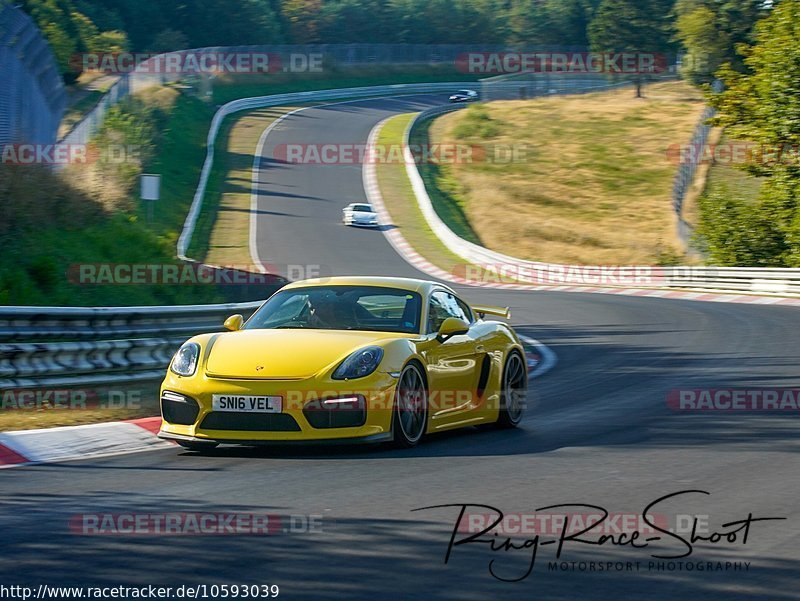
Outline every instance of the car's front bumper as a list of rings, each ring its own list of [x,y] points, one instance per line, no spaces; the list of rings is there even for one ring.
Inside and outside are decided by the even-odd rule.
[[[385,439],[391,436],[391,419],[396,379],[387,373],[377,372],[368,377],[353,381],[320,381],[314,378],[298,380],[247,380],[211,378],[202,373],[186,379],[169,372],[161,387],[162,425],[159,434],[161,438],[194,442],[207,441],[238,444],[256,444],[274,442],[338,441],[345,442],[360,439],[368,441]],[[212,398],[213,394],[230,395],[279,396],[283,399],[281,413],[247,413],[212,410]],[[194,409],[189,400],[197,404],[197,413],[176,421],[174,410],[164,410],[164,391],[185,397],[188,406]],[[321,399],[344,398],[352,396],[364,399],[357,405],[364,410],[360,414],[352,409],[324,409],[318,405]],[[343,422],[348,425],[338,427]]]
[[[359,220],[352,218],[345,218],[344,222],[348,225],[363,227],[367,227],[374,228],[379,227],[380,223],[376,220],[372,221],[363,220]]]
[[[222,444],[230,444],[250,446],[289,445],[294,445],[317,444],[322,445],[335,444],[339,445],[356,444],[374,444],[392,441],[392,433],[388,432],[366,436],[349,438],[345,437],[324,439],[280,440],[276,440],[260,438],[242,439],[225,439],[217,438],[213,439],[167,433],[162,432],[158,432],[158,437],[166,440],[170,440],[186,442],[195,442],[199,443],[212,441]]]
[[[379,223],[375,222],[370,223],[368,222],[362,222],[352,221],[347,224],[349,225],[358,227],[375,228],[379,227]]]

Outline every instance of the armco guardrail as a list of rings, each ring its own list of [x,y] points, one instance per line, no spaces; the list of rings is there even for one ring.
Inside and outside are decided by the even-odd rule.
[[[198,333],[221,330],[224,318],[237,312],[248,316],[259,306],[260,302],[229,304],[159,307],[72,308],[64,307],[0,307],[0,390],[6,389],[70,387],[148,381],[162,378],[171,357],[183,341]]]
[[[442,82],[444,83],[402,84],[382,86],[343,88],[272,95],[240,99],[229,102],[221,107],[214,115],[207,138],[207,153],[196,192],[177,244],[177,256],[183,260],[188,260],[187,253],[202,204],[207,184],[213,165],[216,139],[222,122],[228,116],[239,111],[276,106],[291,106],[299,103],[333,101],[344,99],[352,99],[387,96],[391,94],[412,94],[445,92],[470,85],[469,82]]]
[[[409,124],[404,135],[404,150],[406,170],[419,207],[430,228],[446,247],[465,260],[465,272],[468,264],[476,269],[474,275],[458,274],[463,279],[477,283],[494,275],[500,281],[516,281],[524,285],[559,284],[591,284],[643,288],[674,288],[724,291],[789,296],[800,295],[800,269],[685,266],[666,267],[636,266],[611,270],[606,266],[578,266],[546,263],[526,260],[496,252],[461,238],[448,227],[436,212],[410,149],[409,141],[413,128],[423,121],[461,108],[465,105],[447,105],[422,111]]]

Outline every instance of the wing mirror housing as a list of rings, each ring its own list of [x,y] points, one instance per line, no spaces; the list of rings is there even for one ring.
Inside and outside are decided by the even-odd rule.
[[[232,331],[238,331],[242,328],[243,322],[243,316],[240,314],[234,314],[229,317],[225,320],[223,325],[227,330]]]
[[[451,337],[468,333],[469,329],[469,324],[465,321],[455,317],[449,317],[444,320],[440,326],[437,338],[440,342],[444,342]]]

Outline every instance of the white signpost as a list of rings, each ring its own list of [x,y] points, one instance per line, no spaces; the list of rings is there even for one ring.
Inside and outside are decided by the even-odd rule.
[[[161,176],[158,174],[142,174],[140,177],[140,196],[143,201],[147,201],[147,214],[148,222],[152,223],[153,219],[153,210],[154,202],[160,199],[160,184]]]

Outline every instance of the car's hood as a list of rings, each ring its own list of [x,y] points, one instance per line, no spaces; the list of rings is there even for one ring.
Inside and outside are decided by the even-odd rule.
[[[292,379],[309,377],[332,364],[341,360],[357,349],[384,340],[404,336],[399,334],[378,332],[287,329],[260,329],[225,333],[218,336],[213,344],[206,366],[208,376],[262,379]]]
[[[376,218],[378,213],[372,212],[353,211],[352,213],[354,218],[365,218],[363,219],[372,218]]]

